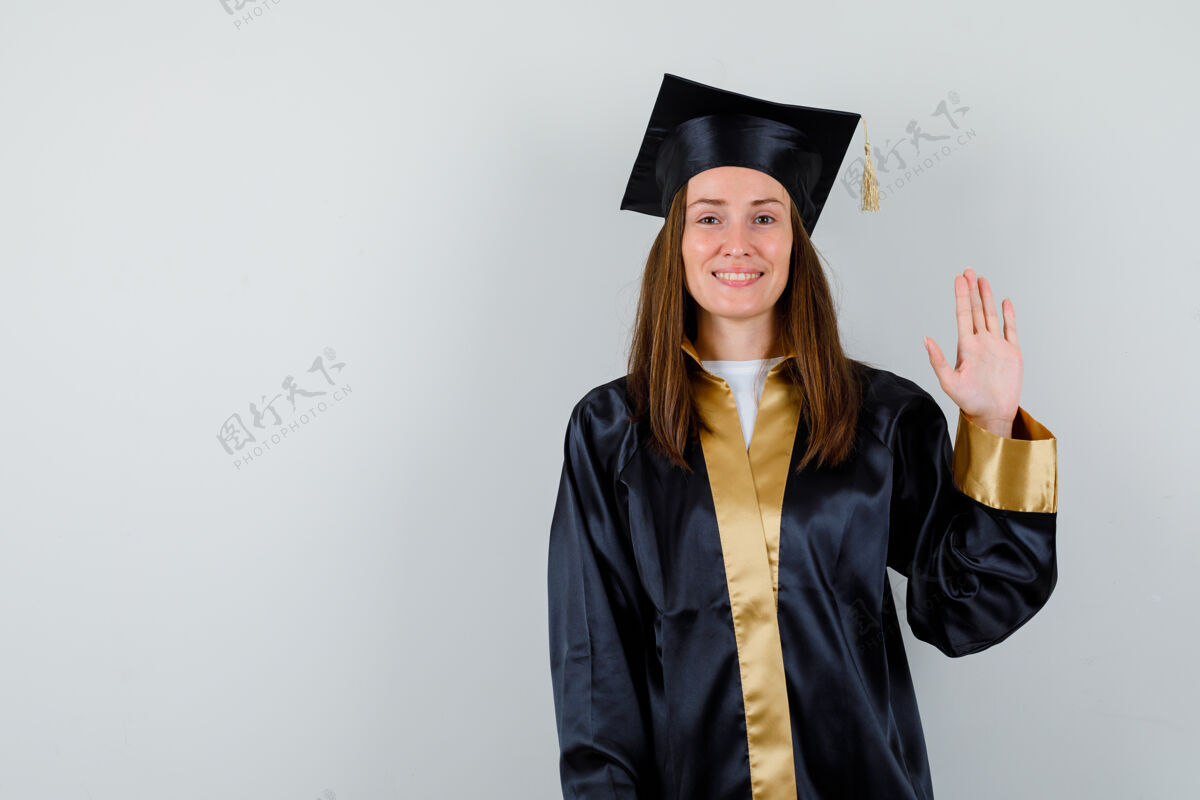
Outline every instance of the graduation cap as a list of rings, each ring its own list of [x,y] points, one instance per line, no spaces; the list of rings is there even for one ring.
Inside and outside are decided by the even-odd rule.
[[[638,156],[634,164],[620,208],[666,218],[675,193],[696,173],[719,166],[744,166],[768,173],[785,187],[798,207],[807,232],[811,234],[831,189],[861,115],[855,113],[771,102],[712,87],[665,73]],[[866,141],[862,186],[862,210],[878,210],[878,190],[869,145]]]

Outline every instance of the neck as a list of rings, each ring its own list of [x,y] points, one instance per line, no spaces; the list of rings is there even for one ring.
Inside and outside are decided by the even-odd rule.
[[[695,349],[703,360],[744,361],[779,357],[785,355],[784,347],[779,341],[774,318],[768,316],[760,319],[736,320],[701,313],[697,320],[697,335],[694,344]]]

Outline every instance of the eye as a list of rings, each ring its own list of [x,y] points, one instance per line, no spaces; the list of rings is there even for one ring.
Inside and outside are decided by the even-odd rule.
[[[765,218],[769,220],[774,221],[774,217],[768,214],[762,214],[755,218],[757,219],[761,219]]]
[[[717,218],[712,215],[707,215],[700,218],[696,221],[703,224],[705,219],[711,219],[716,220]]]

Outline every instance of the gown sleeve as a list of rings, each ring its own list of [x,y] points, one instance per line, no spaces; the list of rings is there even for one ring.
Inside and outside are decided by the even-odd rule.
[[[915,636],[954,658],[976,652],[1001,642],[1030,619],[1047,601],[1057,581],[1056,548],[1057,475],[1056,438],[1021,407],[1013,424],[1013,439],[996,435],[972,423],[960,410],[954,450],[950,444],[945,416],[930,394],[921,390],[901,408],[892,429],[893,487],[888,564],[908,578],[906,605],[908,620]]]
[[[649,796],[653,758],[642,650],[644,616],[637,601],[639,587],[631,553],[625,515],[618,508],[613,460],[603,452],[612,448],[597,446],[597,428],[608,427],[607,420],[596,421],[581,404],[572,413],[565,438],[564,460],[549,538],[548,575],[549,640],[553,691],[560,752],[559,766],[564,799],[625,800]]]

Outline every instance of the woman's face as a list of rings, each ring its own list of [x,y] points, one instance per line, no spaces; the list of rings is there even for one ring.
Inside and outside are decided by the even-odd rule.
[[[764,316],[773,319],[773,308],[786,287],[793,239],[790,217],[790,197],[780,182],[765,173],[745,167],[721,166],[691,176],[686,189],[686,214],[682,242],[685,278],[688,291],[702,309],[715,316],[743,320]]]

